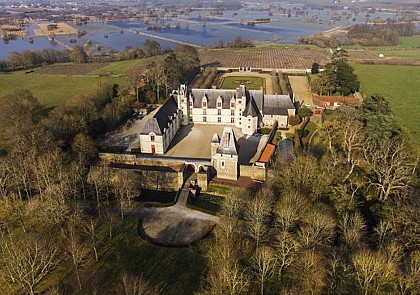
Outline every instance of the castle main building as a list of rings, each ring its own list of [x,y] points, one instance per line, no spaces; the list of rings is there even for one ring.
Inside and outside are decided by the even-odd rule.
[[[250,135],[254,134],[258,128],[265,126],[272,126],[277,121],[280,127],[287,127],[289,116],[295,115],[295,108],[292,99],[289,95],[265,95],[262,90],[249,90],[243,85],[234,90],[206,89],[190,89],[185,85],[181,85],[179,89],[173,91],[170,97],[153,118],[149,119],[140,134],[141,153],[164,154],[181,125],[185,126],[191,123],[196,124],[216,124],[226,126],[234,126],[240,129],[243,134]]]

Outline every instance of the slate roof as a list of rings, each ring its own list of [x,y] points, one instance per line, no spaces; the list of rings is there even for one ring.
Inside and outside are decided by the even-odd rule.
[[[248,102],[243,112],[243,116],[245,116],[258,117],[259,113],[258,107],[257,106],[255,100],[251,97]]]
[[[168,127],[169,124],[172,120],[170,116],[174,117],[178,110],[176,99],[176,94],[172,94],[169,98],[153,117],[148,120],[145,125],[140,134],[146,135],[153,131],[157,135],[164,135],[164,129]]]
[[[220,138],[217,133],[214,133],[214,134],[211,141],[213,143],[220,143]]]
[[[222,109],[230,109],[230,104],[231,98],[235,96],[237,90],[230,90],[208,89],[192,89],[190,94],[193,96],[193,108],[202,108],[202,102],[204,95],[207,100],[207,108],[216,108],[218,96],[222,98]]]
[[[287,95],[265,95],[264,97],[263,110],[262,110],[264,115],[287,115],[287,110],[290,109],[295,109],[295,107],[292,102],[289,96]]]
[[[230,127],[225,127],[222,134],[222,139],[221,137],[219,148],[217,149],[217,153],[221,154],[238,155],[239,153],[239,145],[237,141],[232,128]],[[228,142],[225,141],[226,136],[228,136]]]

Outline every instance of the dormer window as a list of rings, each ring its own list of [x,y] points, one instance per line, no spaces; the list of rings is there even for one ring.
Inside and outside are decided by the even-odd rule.
[[[230,104],[231,108],[235,108],[235,103],[233,102],[231,102],[231,106]]]
[[[191,100],[189,100],[189,107],[193,107],[193,101]]]
[[[154,133],[150,133],[150,139],[153,143],[155,140],[155,134]]]
[[[203,108],[207,108],[207,99],[204,95],[202,102],[202,106]]]
[[[217,108],[222,108],[222,105],[223,101],[222,97],[219,97],[217,100]]]

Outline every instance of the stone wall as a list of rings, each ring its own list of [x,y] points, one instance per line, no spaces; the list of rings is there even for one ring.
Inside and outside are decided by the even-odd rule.
[[[267,176],[265,167],[256,166],[248,165],[240,165],[240,176],[249,177],[255,180],[264,181],[266,180],[266,176]]]
[[[183,179],[182,172],[168,172],[145,170],[135,170],[140,176],[140,185],[139,183],[141,189],[161,191],[167,191],[169,192],[178,191],[179,188],[181,188]]]

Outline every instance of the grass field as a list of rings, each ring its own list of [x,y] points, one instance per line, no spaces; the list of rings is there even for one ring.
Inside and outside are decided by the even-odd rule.
[[[405,127],[411,134],[416,143],[420,146],[420,126],[419,122],[420,108],[420,67],[410,66],[365,65],[354,65],[356,73],[361,81],[361,90],[364,95],[369,96],[376,93],[385,97],[390,103],[395,116],[401,125]]]
[[[221,88],[224,89],[235,89],[237,88],[242,84],[246,85],[247,89],[254,90],[259,90],[263,84],[263,79],[260,77],[237,76],[236,76],[230,76],[224,78]]]
[[[92,77],[57,75],[35,74],[27,74],[23,71],[6,74],[0,74],[0,99],[4,96],[18,89],[25,90],[30,90],[39,100],[43,104],[47,107],[51,107],[66,103],[76,96],[87,95],[92,92],[103,83],[109,82],[124,85],[126,82],[121,78],[112,77],[108,78],[103,77],[101,78]]]
[[[149,59],[147,58],[142,58],[144,59],[139,59],[129,60],[123,61],[113,62],[98,69],[90,72],[89,75],[105,75],[103,74],[112,75],[119,75],[124,73],[135,68],[136,67],[144,63]]]

